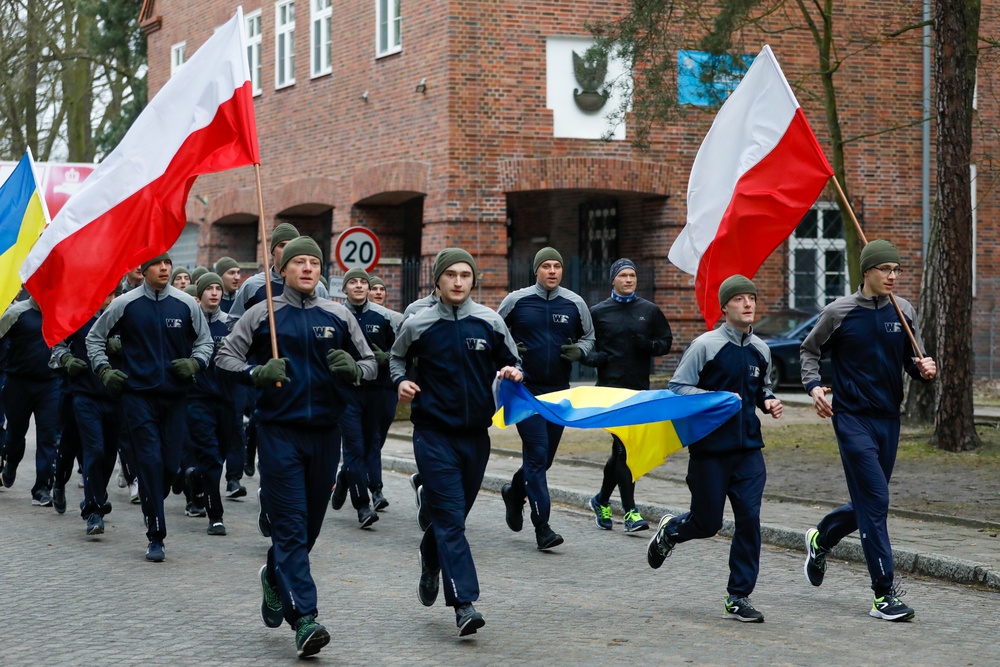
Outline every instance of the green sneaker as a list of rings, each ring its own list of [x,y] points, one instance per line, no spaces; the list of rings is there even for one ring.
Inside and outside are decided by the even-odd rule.
[[[624,520],[625,532],[636,532],[646,530],[648,530],[649,526],[648,522],[643,518],[637,509],[631,509],[625,513]]]
[[[315,620],[315,615],[305,615],[296,620],[295,625],[297,655],[301,658],[308,657],[316,654],[330,642],[330,636],[326,628]]]
[[[279,593],[267,582],[267,567],[265,563],[259,570],[259,575],[262,591],[262,602],[260,610],[263,623],[270,628],[277,628],[282,624],[283,618],[283,605]]]

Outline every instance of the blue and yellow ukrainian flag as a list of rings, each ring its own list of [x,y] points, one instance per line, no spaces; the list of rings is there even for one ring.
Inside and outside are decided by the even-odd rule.
[[[0,311],[9,306],[17,295],[21,287],[19,271],[26,257],[48,222],[48,215],[39,184],[36,179],[31,155],[28,151],[7,179],[0,187]]]
[[[618,436],[625,446],[628,464],[634,480],[662,464],[667,456],[701,439],[719,427],[739,410],[741,402],[736,395],[726,391],[692,395],[679,395],[667,390],[638,391],[618,388],[585,386],[534,396],[520,383],[502,379],[497,394],[499,409],[492,420],[495,426],[506,428],[536,414],[553,423],[579,428],[601,428]]]

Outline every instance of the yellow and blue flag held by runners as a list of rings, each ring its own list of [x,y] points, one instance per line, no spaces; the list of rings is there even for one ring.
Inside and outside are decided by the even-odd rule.
[[[48,215],[41,189],[37,181],[31,156],[28,151],[0,187],[0,311],[11,304],[21,288],[20,269],[26,257],[48,222]]]
[[[667,456],[699,440],[715,430],[739,411],[741,402],[735,394],[727,392],[715,392],[691,395],[679,395],[667,390],[652,390],[640,391],[608,387],[583,386],[537,396],[533,396],[523,384],[501,379],[497,392],[498,409],[492,423],[499,428],[506,428],[536,414],[555,424],[579,428],[601,428],[619,437],[625,446],[628,465],[635,480],[663,463]]]

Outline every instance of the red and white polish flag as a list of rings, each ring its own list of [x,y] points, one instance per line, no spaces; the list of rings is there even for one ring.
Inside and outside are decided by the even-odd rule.
[[[196,176],[260,162],[242,8],[232,17],[174,74],[142,112],[123,139],[86,180],[42,234],[20,270],[21,278],[43,312],[43,334],[50,347],[77,330],[94,314],[125,273],[172,247],[186,225],[185,203]]]
[[[670,261],[684,272],[695,275],[696,298],[708,329],[719,319],[718,288],[725,279],[737,273],[752,278],[766,258],[789,236],[820,195],[833,172],[769,46],[764,46],[741,82],[720,109],[697,154],[690,174],[687,197],[687,223],[667,254]]]

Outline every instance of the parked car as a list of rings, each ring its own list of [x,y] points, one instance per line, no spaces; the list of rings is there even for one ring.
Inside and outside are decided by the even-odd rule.
[[[782,309],[766,316],[754,325],[753,332],[764,341],[771,351],[772,361],[769,373],[772,387],[776,388],[784,385],[801,386],[800,346],[815,324],[818,318],[818,313],[796,309]],[[829,358],[824,356],[821,361],[821,379],[826,384],[832,382],[833,373],[832,364]]]

